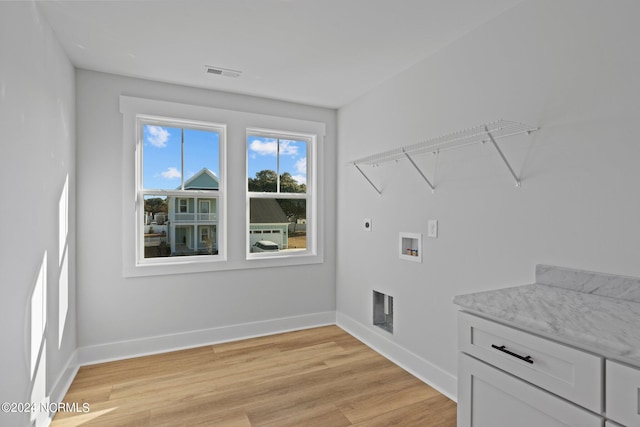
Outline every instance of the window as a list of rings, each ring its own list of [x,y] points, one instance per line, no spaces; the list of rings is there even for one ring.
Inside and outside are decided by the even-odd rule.
[[[154,263],[172,261],[179,256],[182,260],[205,256],[214,257],[219,254],[220,240],[217,231],[220,219],[217,208],[221,200],[220,150],[225,138],[225,126],[210,123],[161,118],[141,115],[137,117],[139,158],[136,166],[139,178],[137,211],[142,224],[138,228],[138,263]]]
[[[200,232],[200,241],[203,243],[207,243],[209,240],[209,228],[207,227],[201,227]]]
[[[314,199],[313,165],[316,136],[310,135],[249,129],[247,133],[247,203],[248,207],[247,244],[249,259],[267,256],[286,256],[315,254],[315,227],[306,227],[312,225],[315,212]]]
[[[320,208],[324,202],[323,181],[317,179],[317,172],[323,170],[325,123],[312,121],[120,95],[120,108],[123,118],[121,231],[123,237],[122,264],[124,277],[135,277],[323,263],[324,242],[322,232],[326,215]],[[296,130],[284,132],[264,129]],[[233,197],[229,197],[229,189],[234,191]],[[254,247],[256,242],[268,241]]]
[[[187,199],[178,199],[179,207],[178,209],[179,213],[187,213],[188,211],[188,203]]]

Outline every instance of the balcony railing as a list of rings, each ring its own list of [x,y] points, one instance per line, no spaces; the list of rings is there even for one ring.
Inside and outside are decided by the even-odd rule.
[[[217,213],[175,213],[174,222],[213,222],[217,221]]]

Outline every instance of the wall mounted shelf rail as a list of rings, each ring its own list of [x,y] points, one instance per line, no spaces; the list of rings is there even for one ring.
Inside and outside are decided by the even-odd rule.
[[[431,153],[436,154],[448,150],[466,147],[474,144],[490,142],[497,152],[515,181],[518,188],[520,184],[520,180],[499,146],[497,140],[525,133],[529,134],[537,130],[537,127],[511,121],[500,120],[423,141],[415,144],[386,151],[358,159],[351,162],[378,194],[382,194],[381,190],[377,187],[362,169],[361,165],[374,166],[388,162],[407,159],[434,193],[435,187],[414,161],[412,157]]]

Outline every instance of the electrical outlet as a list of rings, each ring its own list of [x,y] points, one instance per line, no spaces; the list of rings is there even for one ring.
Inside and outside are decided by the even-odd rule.
[[[436,220],[428,220],[428,237],[433,238],[437,238],[438,236],[438,221]]]
[[[369,218],[364,218],[363,223],[363,230],[366,231],[372,231],[372,220]]]

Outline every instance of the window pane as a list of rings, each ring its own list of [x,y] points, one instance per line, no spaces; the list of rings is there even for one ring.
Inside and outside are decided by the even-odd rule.
[[[248,138],[248,190],[254,192],[277,192],[278,150],[278,139],[270,138],[260,136],[250,135]]]
[[[279,139],[280,165],[280,192],[297,193],[306,193],[307,166],[307,143],[302,141],[287,140]]]
[[[291,251],[307,250],[306,227],[306,200],[296,199],[276,199],[250,198],[250,221],[249,226],[250,252],[276,252]]]
[[[142,129],[143,135],[143,188],[148,189],[154,189],[171,190],[180,187],[182,175],[181,160],[181,129],[170,127],[145,124]]]
[[[307,142],[255,135],[249,135],[248,140],[248,191],[253,192],[275,192],[306,193],[307,167]],[[278,176],[279,178],[280,188],[278,188]]]
[[[159,196],[145,195],[143,225],[142,229],[144,234],[144,258],[179,256],[206,255],[218,255],[218,234],[217,230],[218,222],[218,199],[214,197]]]
[[[217,132],[204,130],[190,129],[184,129],[184,168],[185,190],[191,189],[204,190],[219,190],[219,146],[220,134]]]
[[[144,258],[166,257],[170,255],[170,251],[168,239],[169,227],[167,197],[152,196],[148,195],[144,197],[144,212],[142,220],[143,222],[142,231],[144,235]]]

